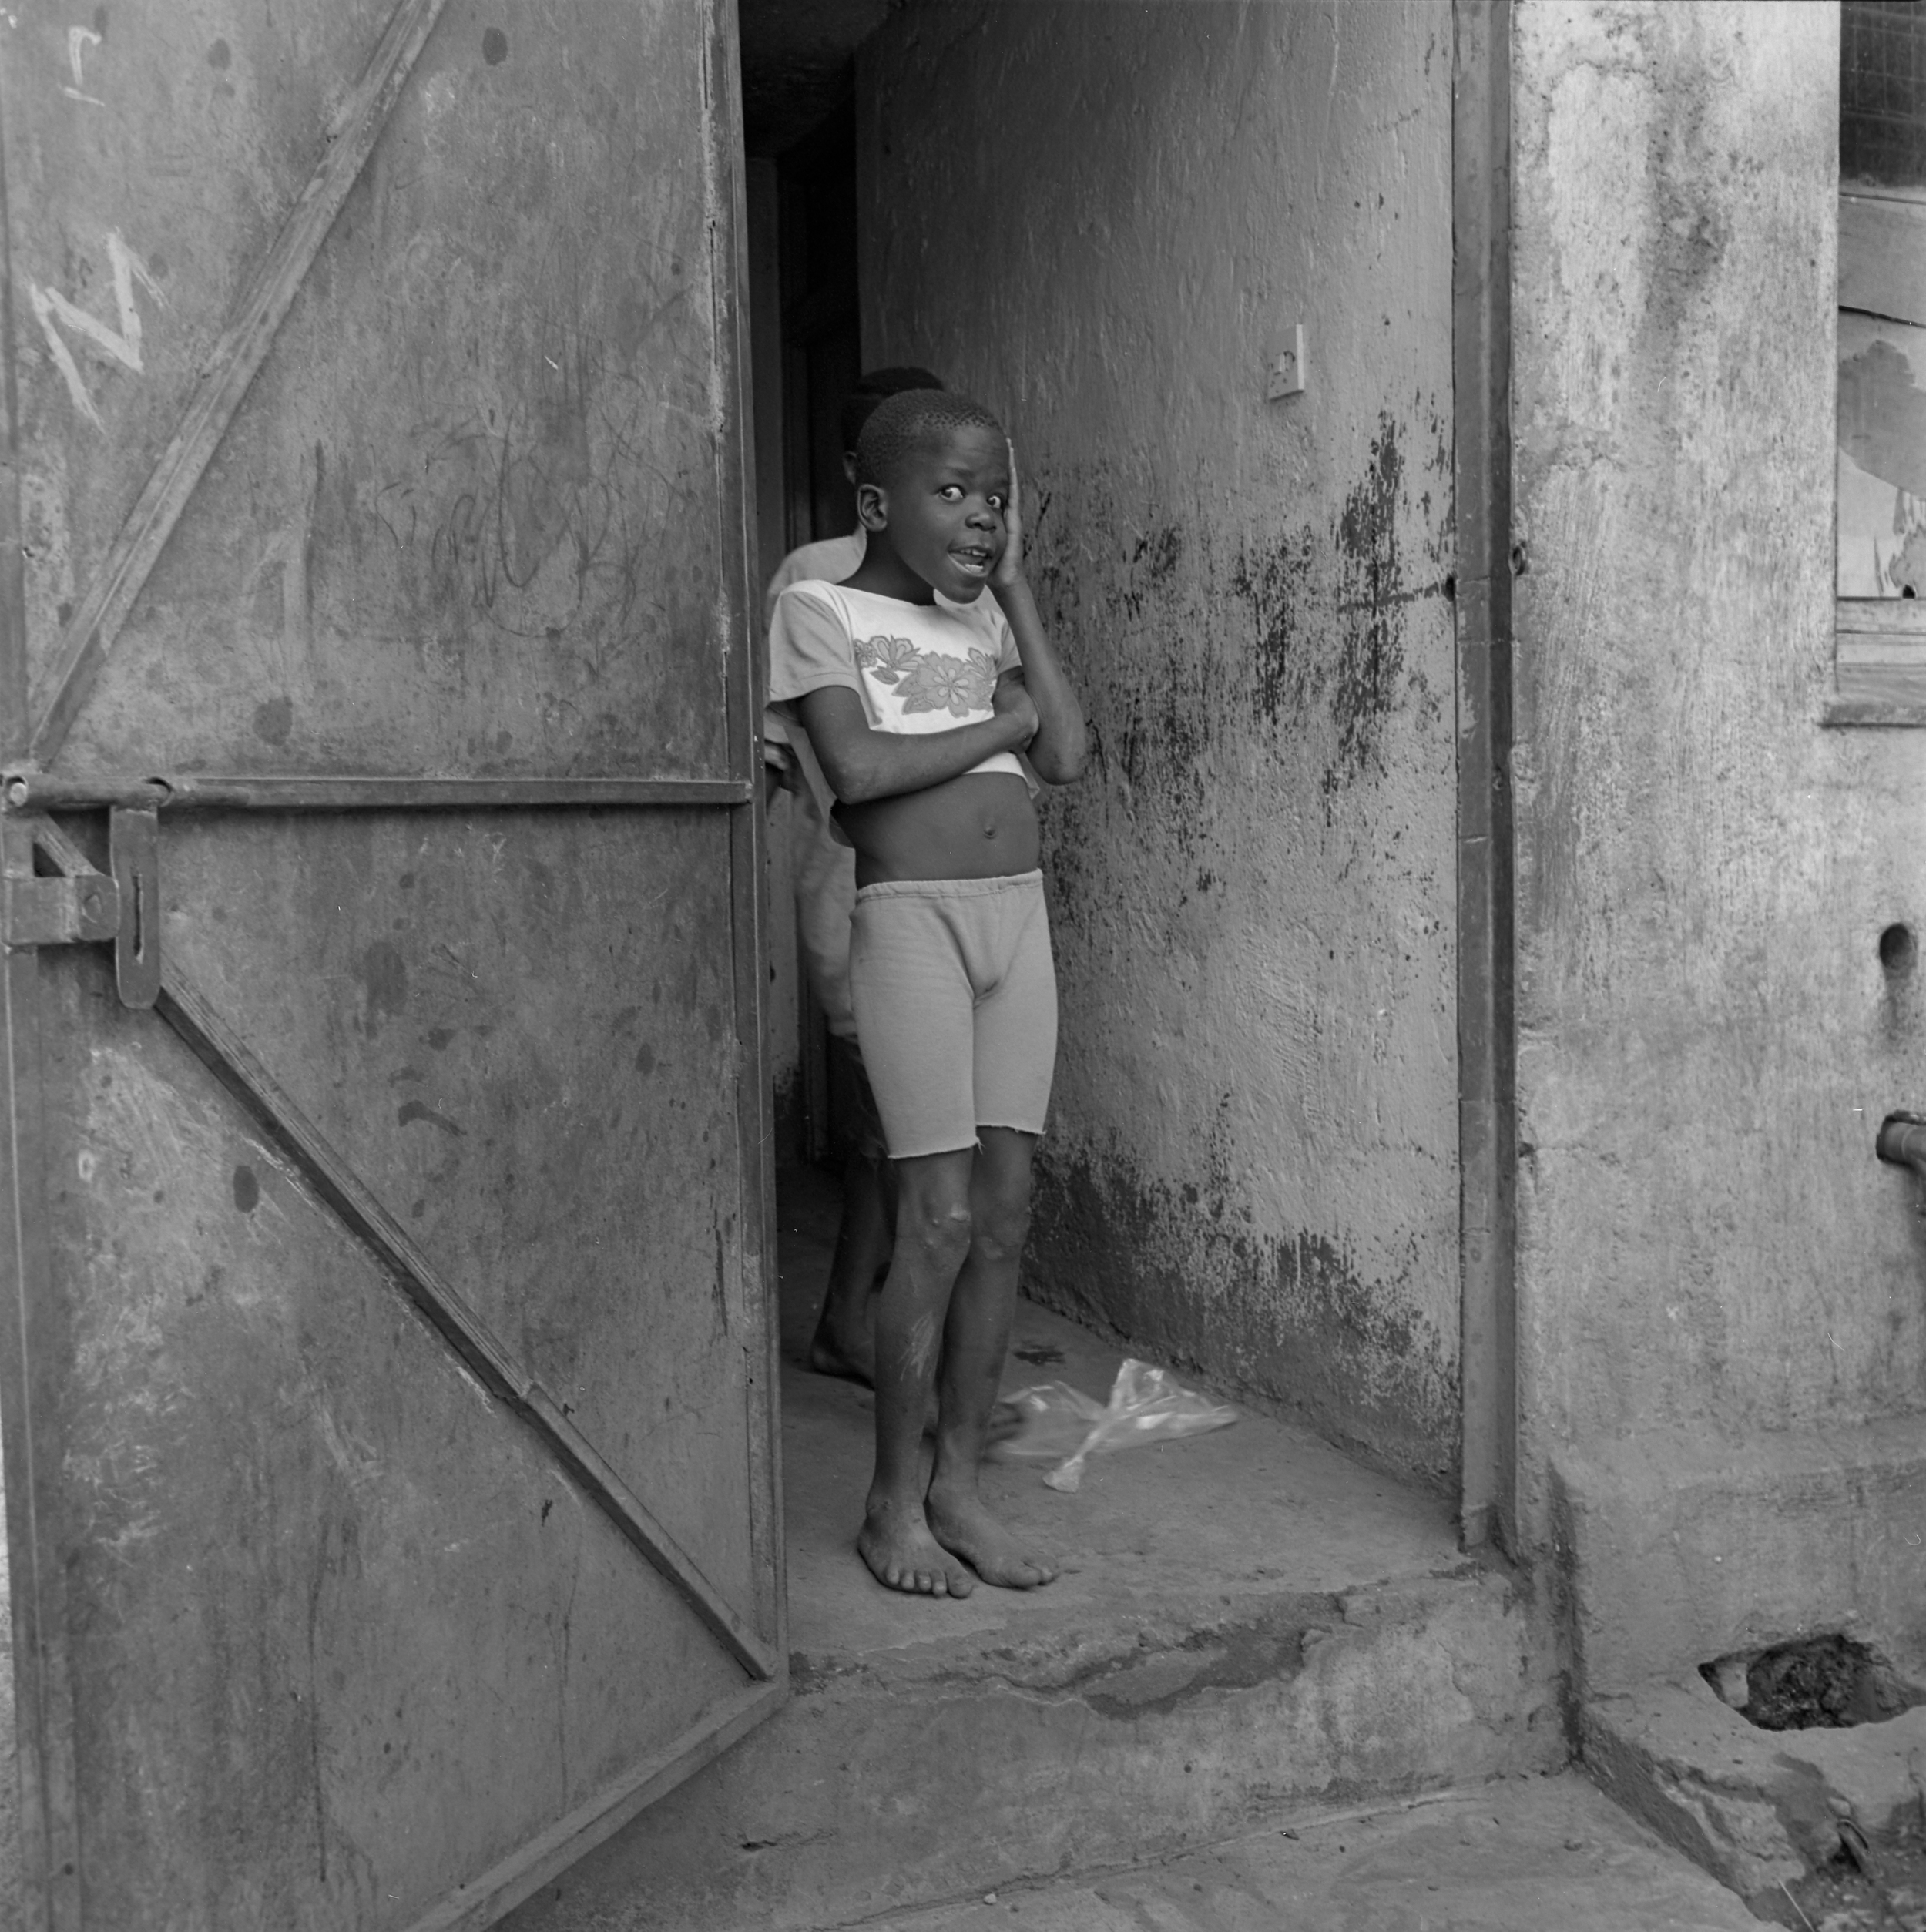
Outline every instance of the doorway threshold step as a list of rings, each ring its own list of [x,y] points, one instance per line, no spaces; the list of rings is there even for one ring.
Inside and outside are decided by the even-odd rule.
[[[1297,1928],[1371,1928],[1373,1932],[1756,1932],[1759,1922],[1739,1899],[1613,1803],[1577,1771],[1497,1782],[1367,1806],[1314,1813],[1156,1864],[1002,1890],[861,1923],[864,1932],[1261,1932]]]
[[[792,1367],[785,1371],[783,1434],[793,1695],[782,1712],[663,1800],[505,1921],[522,1932],[803,1932],[1023,1881],[1160,1858],[1233,1836],[1287,1810],[1441,1789],[1556,1768],[1569,1756],[1541,1618],[1512,1577],[1460,1554],[1445,1504],[1350,1461],[1309,1432],[1256,1414],[1218,1433],[1093,1459],[1075,1494],[1048,1489],[1035,1464],[993,1464],[985,1492],[1022,1534],[1055,1548],[1064,1574],[1036,1592],[980,1588],[965,1600],[904,1599],[877,1586],[854,1554],[873,1426],[867,1392]],[[1020,1307],[1007,1388],[1060,1378],[1099,1397],[1107,1393],[1118,1351],[1028,1303]],[[790,1342],[804,1335],[834,1216],[792,1188],[784,1194],[784,1276],[800,1303]]]

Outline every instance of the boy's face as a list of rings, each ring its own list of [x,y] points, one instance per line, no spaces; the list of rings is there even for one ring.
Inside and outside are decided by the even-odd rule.
[[[1000,433],[967,424],[951,432],[946,444],[908,455],[886,486],[865,486],[859,503],[867,528],[884,529],[898,557],[924,582],[955,602],[969,602],[979,595],[1003,552],[1006,538],[1004,512],[1010,487],[1007,444]]]

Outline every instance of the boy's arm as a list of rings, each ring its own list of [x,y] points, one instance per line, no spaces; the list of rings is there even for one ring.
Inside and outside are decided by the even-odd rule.
[[[796,701],[817,761],[840,802],[853,805],[924,790],[967,773],[997,752],[1021,750],[1031,743],[1038,722],[1038,710],[1020,685],[998,686],[993,716],[937,733],[902,736],[871,728],[856,692],[841,684],[821,686]]]
[[[1023,571],[1020,489],[1013,448],[1010,452],[1011,500],[1005,514],[1007,535],[1005,550],[991,579],[991,586],[1012,632],[1022,663],[1022,683],[1035,707],[1038,725],[1026,754],[1039,776],[1051,784],[1069,785],[1082,775],[1087,757],[1087,734],[1082,708],[1050,644]]]

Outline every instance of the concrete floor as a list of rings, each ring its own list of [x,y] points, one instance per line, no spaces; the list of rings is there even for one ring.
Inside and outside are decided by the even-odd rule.
[[[871,1397],[800,1367],[826,1270],[837,1200],[824,1176],[787,1173],[782,1191],[786,1498],[793,1651],[832,1670],[894,1655],[904,1678],[981,1667],[993,1655],[1059,1660],[1061,1676],[1109,1655],[1116,1635],[1206,1631],[1279,1594],[1323,1593],[1344,1601],[1469,1574],[1446,1503],[1361,1467],[1310,1433],[1254,1415],[1220,1433],[1093,1459],[1075,1495],[1045,1488],[1040,1464],[1003,1464],[990,1477],[997,1507],[1065,1561],[1059,1582],[1035,1594],[981,1589],[963,1603],[903,1602],[874,1586],[851,1551],[869,1463]],[[1015,1884],[934,1908],[840,1920],[893,1932],[1279,1932],[1299,1926],[1337,1932],[1740,1932],[1759,1923],[1737,1897],[1617,1807],[1577,1771],[1545,1772],[1564,1761],[1549,1711],[1526,1692],[1510,1763],[1458,1740],[1414,1775],[1477,1776],[1490,1781],[1409,1800],[1306,1812],[1281,1788],[1270,1800],[1291,1822],[1149,1867]],[[1059,1379],[1099,1399],[1107,1394],[1119,1350],[1027,1303],[1021,1306],[1005,1390]],[[1143,1682],[1117,1700],[1142,1708],[1210,1692],[1213,1664],[1195,1642],[1152,1645]],[[1353,1721],[1383,1726],[1386,1715],[1367,1695],[1348,1705]],[[1146,1793],[1121,1791],[1119,1809],[1140,1806]]]
[[[854,1553],[873,1444],[873,1399],[861,1388],[810,1373],[800,1362],[826,1277],[839,1201],[832,1180],[810,1171],[784,1173],[780,1190],[784,1357],[783,1437],[792,1697],[779,1714],[652,1807],[505,1921],[521,1932],[803,1932],[994,1888],[1177,1855],[1293,1814],[1562,1767],[1569,1756],[1537,1610],[1512,1578],[1459,1552],[1448,1504],[1358,1465],[1307,1431],[1255,1414],[1218,1432],[1093,1458],[1078,1494],[1049,1489],[1038,1464],[998,1463],[985,1471],[991,1504],[1063,1563],[1058,1581],[1032,1593],[981,1588],[961,1602],[905,1598],[877,1585]],[[1062,1379],[1099,1400],[1108,1394],[1120,1351],[1038,1306],[1022,1306],[1005,1387]]]
[[[1092,1457],[1078,1493],[1062,1494],[1042,1483],[1043,1464],[1001,1463],[986,1474],[992,1502],[1022,1534],[1058,1554],[1065,1571],[1056,1583],[1035,1593],[981,1588],[963,1602],[908,1601],[877,1586],[853,1551],[873,1454],[873,1399],[866,1389],[809,1373],[801,1364],[827,1273],[837,1202],[834,1182],[814,1169],[783,1175],[783,1443],[791,1649],[804,1655],[874,1652],[975,1638],[1037,1641],[1051,1632],[1090,1636],[1136,1613],[1195,1624],[1214,1620],[1247,1592],[1328,1594],[1417,1576],[1468,1573],[1445,1500],[1406,1488],[1353,1462],[1310,1432],[1254,1415],[1215,1434]],[[1121,1351],[1069,1322],[1028,1302],[1020,1303],[1005,1391],[1062,1380],[1100,1401],[1108,1397]]]
[[[1631,1820],[1575,1772],[1421,1797],[1362,1814],[1354,1810],[1257,1833],[1150,1867],[1038,1886],[1008,1887],[990,1897],[863,1922],[867,1932],[1755,1932],[1759,1923],[1735,1896]]]

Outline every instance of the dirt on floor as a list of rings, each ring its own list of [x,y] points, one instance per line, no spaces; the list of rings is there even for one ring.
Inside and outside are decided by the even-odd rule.
[[[1926,1828],[1921,1828],[1899,1843],[1871,1846],[1847,1837],[1839,1855],[1827,1868],[1790,1887],[1793,1908],[1814,1932],[1926,1932]]]

